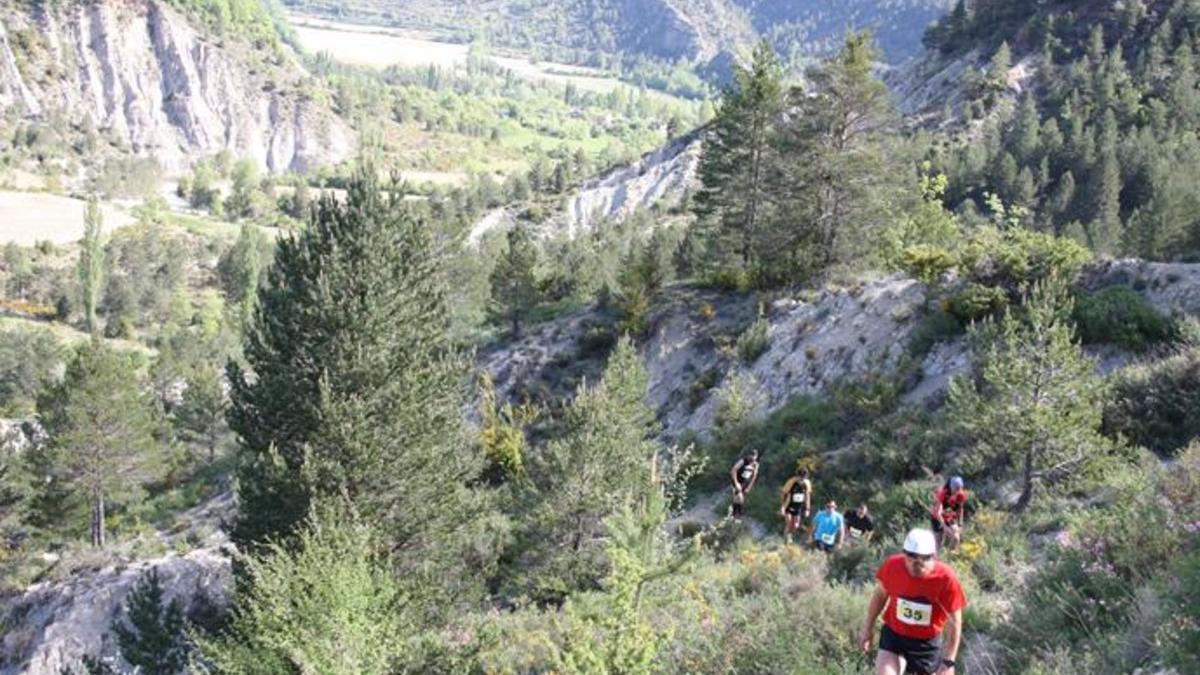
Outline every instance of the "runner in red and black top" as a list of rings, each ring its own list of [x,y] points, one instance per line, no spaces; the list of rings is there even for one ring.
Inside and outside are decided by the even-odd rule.
[[[963,632],[962,613],[967,601],[957,577],[949,566],[936,559],[936,545],[933,533],[927,530],[915,529],[910,532],[904,543],[904,553],[887,558],[876,574],[878,584],[871,598],[860,643],[863,652],[870,653],[874,640],[874,627],[880,613],[884,613],[884,626],[881,633],[876,661],[876,675],[953,675]],[[948,641],[943,646],[941,636],[948,623],[950,628]]]
[[[946,545],[952,548],[957,546],[961,541],[961,528],[965,518],[965,507],[968,496],[964,488],[964,480],[959,476],[954,476],[936,491],[934,497],[934,504],[930,512],[933,531],[937,534],[939,548]]]
[[[744,512],[744,507],[746,498],[756,482],[759,468],[759,456],[757,450],[751,450],[748,454],[738,459],[731,469],[731,477],[733,484],[733,493],[732,514],[735,519],[740,519]]]

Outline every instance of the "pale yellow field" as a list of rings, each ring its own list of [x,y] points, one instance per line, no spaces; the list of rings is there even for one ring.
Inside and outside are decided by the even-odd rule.
[[[334,59],[348,64],[379,68],[395,65],[412,66],[439,65],[447,67],[465,63],[468,52],[468,45],[438,41],[425,36],[404,34],[384,28],[342,23],[291,14],[290,19],[302,46],[311,53],[328,52]],[[623,85],[620,81],[598,70],[564,64],[548,63],[531,63],[526,59],[504,56],[491,56],[493,60],[525,78],[573,84],[581,90],[605,93]]]
[[[40,193],[0,191],[0,244],[12,241],[27,247],[45,239],[60,245],[77,241],[82,237],[84,228],[83,216],[85,201],[73,198]],[[106,204],[102,206],[105,232],[130,224],[135,220],[131,215]]]

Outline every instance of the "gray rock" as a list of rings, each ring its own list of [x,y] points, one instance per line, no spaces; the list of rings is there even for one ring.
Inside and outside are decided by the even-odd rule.
[[[152,568],[157,569],[168,599],[178,599],[186,613],[201,606],[222,608],[227,603],[232,585],[231,561],[219,548],[201,548],[182,555],[170,554],[158,559],[106,566],[96,572],[81,571],[62,579],[35,584],[6,606],[0,621],[7,629],[0,643],[0,675],[57,675],[64,666],[77,666],[84,655],[98,656],[120,664],[118,650],[110,631],[113,621],[119,619],[126,597],[140,576]]]
[[[290,89],[307,77],[291,62],[274,65],[250,57],[238,58],[232,48],[196,29],[183,15],[158,0],[137,0],[119,3],[92,2],[43,5],[36,11],[9,6],[0,9],[0,109],[14,109],[27,118],[42,119],[59,113],[75,124],[85,120],[128,146],[136,155],[155,158],[172,172],[186,168],[196,159],[225,149],[237,157],[248,157],[270,171],[305,170],[318,165],[335,163],[351,154],[354,141],[347,125],[320,104]],[[39,47],[22,54],[11,37],[18,30],[40,35]]]

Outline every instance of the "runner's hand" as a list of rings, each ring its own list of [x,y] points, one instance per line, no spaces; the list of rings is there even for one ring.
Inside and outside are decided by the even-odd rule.
[[[862,632],[860,639],[860,648],[864,653],[869,654],[873,644],[873,630],[866,630]]]
[[[935,675],[955,675],[955,668],[942,665],[935,673]]]

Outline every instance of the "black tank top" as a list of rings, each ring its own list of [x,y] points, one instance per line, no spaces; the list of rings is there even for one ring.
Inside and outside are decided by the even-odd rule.
[[[805,480],[798,480],[792,484],[791,490],[790,503],[799,506],[803,506],[805,502],[806,488]]]
[[[753,475],[755,469],[757,465],[757,462],[750,462],[743,460],[742,466],[738,472],[738,479],[740,484],[748,484]]]

